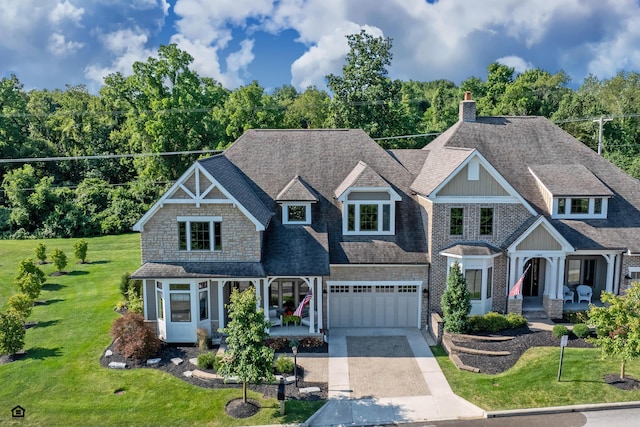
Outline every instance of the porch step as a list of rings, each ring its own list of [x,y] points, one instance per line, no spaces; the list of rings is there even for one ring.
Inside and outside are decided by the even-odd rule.
[[[550,319],[549,318],[549,317],[545,311],[540,309],[535,309],[537,310],[524,310],[522,311],[522,315],[528,320]]]

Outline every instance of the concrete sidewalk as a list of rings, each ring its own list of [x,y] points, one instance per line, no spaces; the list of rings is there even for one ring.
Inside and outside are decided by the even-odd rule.
[[[421,332],[416,329],[389,329],[379,328],[339,329],[333,328],[329,336],[328,385],[328,402],[307,421],[309,426],[373,425],[459,419],[483,418],[485,414],[483,410],[454,394],[439,367]],[[406,363],[402,359],[394,359],[393,363],[405,363],[413,376],[420,375],[428,387],[429,394],[418,396],[390,397],[376,397],[357,399],[351,399],[352,391],[350,378],[347,340],[347,336],[370,337],[405,336],[411,349],[415,363]],[[387,383],[389,388],[401,388],[402,384],[389,377]],[[378,376],[385,375],[384,370],[373,369],[364,375]],[[358,369],[358,375],[363,375],[363,371]]]

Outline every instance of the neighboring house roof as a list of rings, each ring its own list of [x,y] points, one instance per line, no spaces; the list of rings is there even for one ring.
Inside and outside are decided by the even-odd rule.
[[[583,165],[578,164],[568,164],[561,167],[557,165],[535,165],[529,166],[530,170],[554,197],[599,196],[611,197],[614,194],[592,173]]]
[[[297,270],[312,268],[328,272],[328,264],[365,263],[427,263],[427,243],[419,206],[409,195],[413,177],[405,167],[361,130],[323,129],[304,130],[249,130],[223,153],[244,175],[246,182],[260,198],[263,204],[273,212],[278,212],[277,197],[291,180],[292,175],[304,176],[304,180],[311,186],[318,197],[318,202],[312,206],[312,224],[308,226],[282,225],[280,215],[275,215],[265,233],[264,265],[269,272]],[[391,186],[403,200],[396,204],[396,230],[393,236],[343,236],[342,231],[342,203],[335,199],[334,191],[351,175],[356,174],[354,168],[370,169],[385,186]],[[365,166],[358,166],[361,161]]]
[[[434,180],[439,175],[431,173],[429,165],[438,166],[438,160],[444,163],[455,151],[450,149],[476,149],[515,189],[539,214],[549,215],[542,193],[529,169],[530,166],[545,165],[546,170],[556,169],[571,174],[570,165],[581,164],[614,194],[608,203],[608,219],[580,220],[550,220],[551,224],[577,249],[629,249],[633,252],[640,252],[640,184],[634,179],[554,124],[542,117],[478,117],[475,122],[460,121],[425,147],[430,153],[425,166],[413,186],[420,192],[427,192],[438,185],[429,182],[424,176],[433,176]]]
[[[318,198],[314,191],[301,177],[296,175],[283,189],[276,197],[276,201],[283,201],[317,202]]]
[[[130,276],[133,279],[161,279],[184,278],[229,278],[244,277],[248,278],[261,277],[265,277],[265,272],[261,263],[257,262],[148,262],[143,265]]]

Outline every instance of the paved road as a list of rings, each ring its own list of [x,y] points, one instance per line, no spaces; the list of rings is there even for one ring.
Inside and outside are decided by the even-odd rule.
[[[639,425],[640,409],[622,409],[614,410],[610,410],[534,415],[468,420],[438,421],[426,423],[417,423],[403,424],[407,427],[509,427],[513,426],[528,427],[605,427],[613,426],[620,427],[635,427]]]

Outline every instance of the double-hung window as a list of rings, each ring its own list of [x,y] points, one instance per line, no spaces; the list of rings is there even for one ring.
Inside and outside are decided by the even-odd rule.
[[[487,207],[480,209],[480,235],[493,235],[493,220],[494,212],[493,208]]]
[[[450,209],[450,235],[463,235],[464,213],[464,208],[460,207],[454,207]]]
[[[184,251],[218,251],[222,250],[222,219],[219,217],[178,217],[178,232],[179,250]]]

